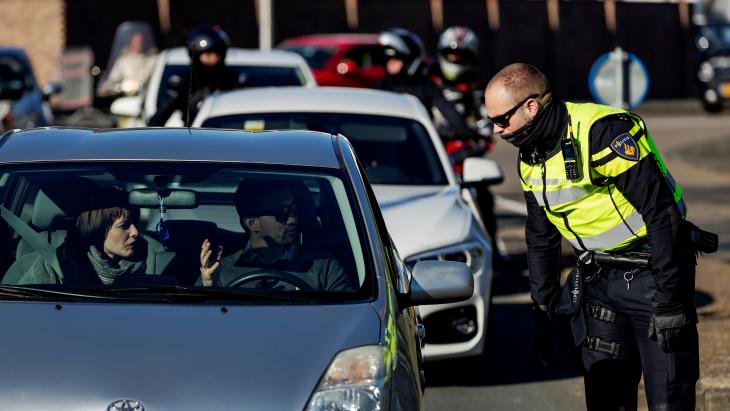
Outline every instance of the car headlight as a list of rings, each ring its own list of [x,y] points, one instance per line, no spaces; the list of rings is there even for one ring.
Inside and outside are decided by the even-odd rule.
[[[697,41],[696,44],[697,48],[701,51],[704,51],[709,49],[710,45],[709,39],[705,36],[701,36]]]
[[[706,61],[701,63],[697,75],[699,80],[703,82],[707,82],[711,81],[714,77],[714,68],[712,64]]]
[[[359,347],[340,352],[330,364],[308,404],[307,411],[339,411],[362,410],[381,410],[384,385],[385,357],[385,350],[383,346],[374,345]]]
[[[408,268],[412,270],[417,262],[423,260],[439,260],[463,262],[467,264],[475,275],[481,271],[487,256],[484,249],[481,244],[475,241],[472,241],[456,245],[430,251],[412,256],[407,258],[405,262]]]

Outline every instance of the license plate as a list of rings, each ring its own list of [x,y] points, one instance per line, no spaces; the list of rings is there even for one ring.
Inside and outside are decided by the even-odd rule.
[[[720,86],[720,93],[722,97],[726,98],[730,98],[730,83],[721,83]]]

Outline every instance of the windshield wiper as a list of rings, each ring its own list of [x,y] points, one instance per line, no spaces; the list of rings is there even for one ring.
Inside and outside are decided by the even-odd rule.
[[[99,294],[90,294],[84,291],[74,291],[74,292],[62,290],[39,288],[27,286],[0,285],[0,295],[18,298],[23,298],[34,299],[41,298],[45,299],[50,298],[75,300],[84,299],[106,299],[122,300],[125,298],[97,295]]]
[[[314,304],[325,300],[316,296],[287,292],[283,293],[279,292],[258,292],[243,288],[229,289],[222,288],[171,286],[151,286],[149,287],[134,287],[122,288],[100,289],[99,292],[105,294],[131,296],[144,296],[149,297],[157,295],[164,299],[172,302],[217,301],[244,301],[248,300],[267,301],[282,301],[295,303]]]

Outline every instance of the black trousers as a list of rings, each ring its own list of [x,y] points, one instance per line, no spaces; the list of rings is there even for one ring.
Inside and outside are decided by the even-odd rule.
[[[699,376],[699,354],[697,329],[693,326],[693,341],[688,351],[665,353],[648,336],[649,319],[652,313],[651,298],[655,289],[655,283],[650,271],[636,273],[629,282],[630,275],[625,276],[626,270],[604,268],[599,279],[592,283],[583,283],[584,302],[607,308],[621,315],[625,321],[609,322],[584,314],[580,325],[574,324],[574,331],[603,341],[620,343],[627,348],[618,356],[594,350],[586,346],[582,346],[582,358],[585,369],[586,402],[588,410],[636,410],[638,385],[643,371],[647,401],[650,410],[695,410],[695,386]],[[694,297],[694,265],[687,271],[688,297]],[[575,329],[584,326],[583,330]]]

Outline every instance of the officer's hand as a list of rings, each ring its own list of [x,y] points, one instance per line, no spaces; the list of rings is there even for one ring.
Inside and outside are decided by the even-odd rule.
[[[536,358],[540,363],[549,368],[556,369],[562,368],[563,362],[559,355],[554,350],[552,339],[544,335],[536,334],[533,338],[533,352]]]
[[[538,334],[548,336],[554,334],[554,325],[548,313],[548,311],[543,309],[534,302],[531,306],[532,317],[535,328]]]
[[[669,352],[686,351],[692,348],[696,340],[696,331],[694,323],[688,316],[686,310],[679,305],[660,306],[656,307],[650,319],[649,328],[649,338],[657,343],[664,352]]]
[[[223,247],[219,246],[216,258],[214,263],[210,265],[210,259],[212,255],[211,245],[207,238],[205,239],[201,247],[200,258],[200,268],[201,278],[203,286],[211,286],[214,282],[214,275],[220,266],[220,262],[222,257]]]
[[[559,355],[555,353],[553,340],[560,337],[555,331],[555,325],[549,317],[548,312],[542,309],[534,303],[531,307],[533,321],[535,328],[535,334],[533,337],[533,351],[536,359],[548,368],[561,368],[563,364]]]

